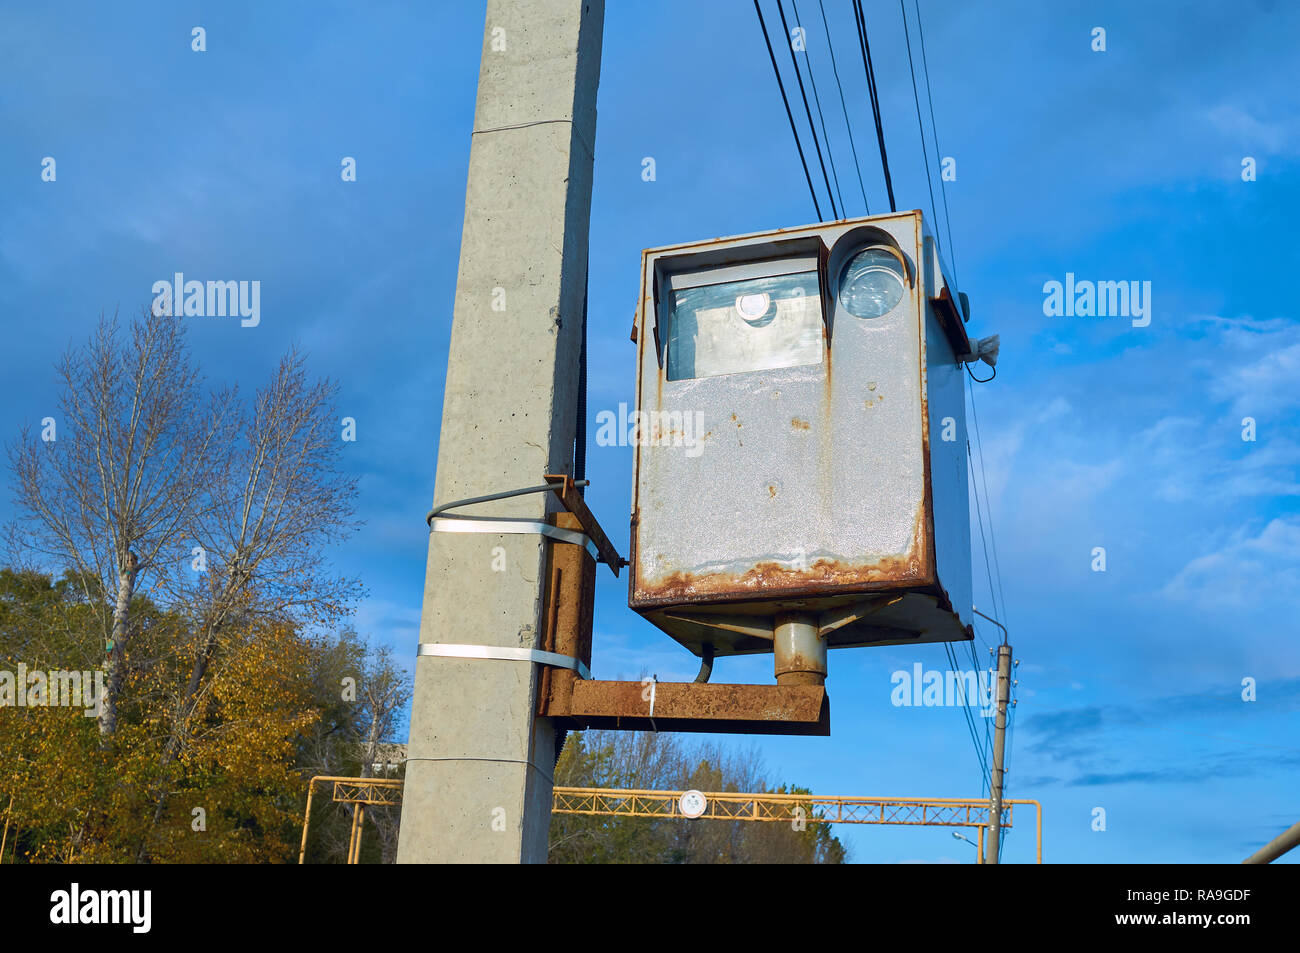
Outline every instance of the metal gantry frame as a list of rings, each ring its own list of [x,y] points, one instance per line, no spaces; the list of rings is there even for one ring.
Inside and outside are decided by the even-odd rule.
[[[983,863],[985,833],[989,826],[989,799],[865,797],[770,793],[703,792],[707,807],[697,818],[765,822],[790,822],[952,827],[977,827],[979,853],[977,863]],[[552,814],[645,817],[676,817],[686,819],[678,804],[684,791],[567,787],[554,787]],[[404,780],[397,778],[361,778],[318,776],[310,780],[299,862],[304,863],[312,802],[317,782],[333,784],[332,801],[355,804],[347,863],[358,863],[365,805],[400,805]],[[1005,829],[1013,826],[1015,805],[1034,806],[1036,828],[1036,863],[1042,864],[1042,806],[1036,799],[1007,799],[1003,801]],[[803,808],[804,816],[794,813]]]
[[[316,776],[310,779],[298,863],[304,864],[313,798],[317,783],[333,783],[332,801],[354,805],[346,864],[355,864],[359,861],[365,806],[396,806],[401,804],[404,780],[400,778],[368,778],[325,776]]]
[[[989,800],[983,799],[866,797],[766,793],[703,792],[707,807],[697,818],[771,822],[789,822],[797,819],[810,823],[827,823],[959,827],[976,827],[979,834],[979,863],[983,863],[984,837],[989,824]],[[617,816],[687,817],[678,809],[682,791],[555,787],[552,813]],[[1042,864],[1042,805],[1035,799],[1005,799],[1003,828],[1012,827],[1014,805],[1033,805],[1036,816],[1036,863]],[[795,808],[804,808],[806,816],[795,815]]]

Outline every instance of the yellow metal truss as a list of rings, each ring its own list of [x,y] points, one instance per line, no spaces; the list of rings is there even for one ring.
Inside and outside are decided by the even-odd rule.
[[[332,801],[354,805],[346,864],[359,863],[362,829],[366,805],[393,806],[402,804],[403,778],[370,778],[315,776],[309,783],[303,831],[300,847],[299,864],[304,863],[312,803],[317,783],[333,783]]]
[[[981,863],[984,834],[989,824],[989,802],[985,799],[863,797],[767,793],[705,792],[706,809],[698,818],[775,822],[801,820],[811,823],[823,823],[971,827],[978,828]],[[682,791],[555,787],[553,813],[591,815],[647,817],[685,817],[678,806]],[[1035,809],[1037,851],[1036,862],[1042,863],[1042,819],[1040,802],[1030,799],[1004,799],[1003,828],[1013,826],[1014,805],[1032,805]]]
[[[989,804],[986,799],[862,797],[767,793],[704,792],[705,810],[697,819],[823,823],[959,827],[976,827],[979,835],[979,860],[982,864],[984,835],[989,825]],[[683,791],[596,788],[554,787],[552,813],[576,815],[685,818],[678,805]],[[358,862],[365,805],[393,806],[401,804],[403,780],[394,778],[356,778],[317,776],[310,781],[299,863],[304,860],[312,800],[317,783],[333,783],[333,801],[355,805],[347,864]],[[1013,827],[1015,805],[1031,805],[1035,808],[1036,862],[1042,864],[1042,810],[1040,802],[1030,799],[1004,799],[1003,827]]]

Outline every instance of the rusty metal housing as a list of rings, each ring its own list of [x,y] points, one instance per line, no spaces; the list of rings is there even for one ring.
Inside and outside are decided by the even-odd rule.
[[[972,608],[963,367],[959,358],[970,354],[963,300],[951,287],[935,243],[918,210],[651,249],[643,252],[641,294],[633,333],[638,355],[636,402],[627,437],[636,446],[628,605],[697,655],[773,652],[779,614],[812,617],[829,648],[969,639]],[[876,249],[902,292],[865,317],[851,294],[879,295],[883,284],[842,285],[865,249]],[[801,666],[778,656],[777,672]]]

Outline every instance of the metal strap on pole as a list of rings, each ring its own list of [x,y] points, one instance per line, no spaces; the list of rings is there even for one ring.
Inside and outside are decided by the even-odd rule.
[[[563,529],[544,522],[538,521],[480,517],[476,518],[432,516],[428,522],[432,530],[438,532],[503,534],[538,534],[559,541],[583,546],[597,562],[601,561],[600,554],[591,539],[586,535],[573,530]]]
[[[590,680],[591,674],[587,666],[577,658],[543,650],[518,647],[509,647],[467,644],[439,643],[419,643],[417,655],[428,656],[486,660],[526,661],[573,670],[583,679]]]

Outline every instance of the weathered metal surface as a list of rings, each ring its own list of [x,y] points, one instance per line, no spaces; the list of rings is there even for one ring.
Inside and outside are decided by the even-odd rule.
[[[790,601],[818,606],[825,601],[832,607],[820,610],[819,618],[823,635],[829,648],[895,645],[934,641],[963,641],[971,637],[958,616],[941,605],[938,595],[919,592],[889,592],[877,597],[884,603],[880,609],[839,624],[842,607],[834,604],[844,599],[861,600],[861,596],[844,596]],[[644,617],[696,654],[700,654],[705,646],[712,646],[717,656],[773,652],[772,635],[777,613],[790,608],[790,604],[777,601],[723,607],[734,610],[754,611],[750,627],[735,624],[736,616],[719,613],[715,607],[699,606],[644,610]]]
[[[550,484],[557,497],[568,512],[576,517],[578,525],[570,528],[580,529],[591,539],[602,559],[610,568],[617,578],[621,566],[626,564],[606,535],[599,523],[586,505],[585,500],[574,485],[572,477],[564,474],[546,474],[544,480]]]
[[[970,342],[964,327],[964,318],[957,302],[953,297],[946,283],[939,292],[929,297],[930,304],[939,319],[943,331],[947,337],[951,348],[955,354],[965,355],[971,352]]]
[[[962,560],[969,577],[969,552],[947,552],[959,536],[942,526],[943,545],[936,546],[935,493],[947,523],[966,499],[965,466],[949,453],[941,454],[942,471],[933,472],[930,429],[952,416],[964,437],[964,394],[951,386],[960,367],[946,338],[948,315],[937,312],[930,299],[952,300],[919,212],[904,213],[649,250],[644,255],[639,333],[638,418],[629,605],[693,649],[715,643],[719,653],[756,650],[751,636],[718,626],[715,638],[683,638],[683,627],[710,625],[697,611],[667,627],[662,610],[729,605],[738,610],[763,601],[787,608],[828,609],[843,595],[912,592],[934,598],[908,600],[882,628],[886,634],[925,641],[966,638],[961,614],[969,615],[968,585],[960,585]],[[756,246],[767,256],[803,248],[815,237],[820,243],[827,344],[822,363],[668,381],[657,328],[667,319],[670,295],[660,291],[664,269],[733,266],[754,259]],[[881,317],[864,319],[848,313],[833,296],[840,268],[859,247],[882,236],[892,239],[910,283],[898,305]],[[942,375],[941,360],[951,372],[937,402],[927,391],[929,377]],[[661,421],[691,421],[687,439]],[[968,541],[968,514],[959,515]]]
[[[548,710],[550,717],[566,719],[575,728],[613,728],[631,730],[807,735],[829,735],[829,700],[823,686],[790,686],[660,682],[651,688],[640,682],[579,680],[574,683],[569,710]]]
[[[783,612],[776,616],[773,644],[774,650],[774,672],[778,685],[823,685],[827,672],[827,643],[820,633],[818,613],[806,612]]]
[[[548,578],[544,596],[546,601],[545,628],[542,641],[544,649],[577,659],[589,667],[591,662],[596,564],[583,546],[551,541],[548,562]],[[544,716],[548,710],[567,711],[577,675],[573,670],[543,665],[538,696],[538,714]],[[580,517],[572,513],[559,513],[551,515],[555,525],[567,529],[581,529]]]

